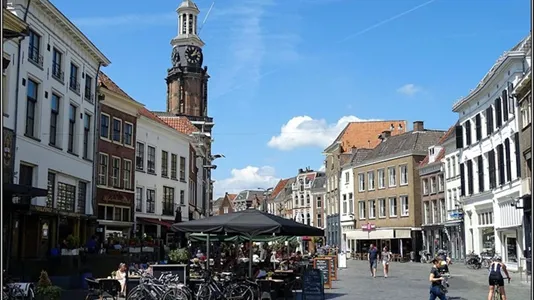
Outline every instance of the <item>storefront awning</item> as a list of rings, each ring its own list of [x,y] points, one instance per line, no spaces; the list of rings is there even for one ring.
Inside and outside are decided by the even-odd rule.
[[[347,239],[364,240],[385,239],[391,239],[395,238],[394,235],[394,230],[392,229],[378,229],[376,230],[367,231],[359,230],[355,230],[346,232]]]
[[[156,219],[148,218],[138,218],[139,221],[151,224],[165,226],[163,227],[169,228],[171,227],[173,223],[170,221],[165,221]]]
[[[29,186],[17,184],[8,183],[4,183],[3,186],[3,193],[7,194],[11,194],[12,196],[23,197],[43,197],[48,195],[48,191],[45,189],[37,188]]]

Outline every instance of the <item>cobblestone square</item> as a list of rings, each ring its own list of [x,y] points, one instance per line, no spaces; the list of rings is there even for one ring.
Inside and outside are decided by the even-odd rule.
[[[339,270],[338,276],[339,280],[333,282],[333,288],[329,290],[325,288],[326,298],[339,300],[368,299],[378,300],[387,299],[428,299],[428,293],[429,285],[428,278],[431,265],[418,263],[391,263],[389,278],[384,278],[382,267],[379,266],[376,278],[371,278],[367,261],[360,261],[348,260],[346,269]],[[487,299],[487,270],[476,270],[467,269],[463,263],[450,266],[452,278],[449,279],[449,299],[482,300]],[[520,282],[519,274],[511,273],[512,281],[506,285],[506,291],[509,300],[524,300],[529,299],[529,285]]]

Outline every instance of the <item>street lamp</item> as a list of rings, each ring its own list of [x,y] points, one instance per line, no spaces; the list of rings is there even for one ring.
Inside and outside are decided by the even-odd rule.
[[[263,212],[267,212],[267,202],[272,192],[273,188],[266,188],[268,189],[258,187],[257,189],[259,190],[263,190],[263,202],[262,209],[261,209]]]

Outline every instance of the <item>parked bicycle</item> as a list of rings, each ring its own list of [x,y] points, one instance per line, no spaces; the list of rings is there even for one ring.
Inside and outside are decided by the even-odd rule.
[[[134,272],[141,276],[139,283],[139,285],[132,289],[128,294],[126,298],[128,300],[158,300],[162,299],[169,300],[187,300],[192,299],[193,292],[186,286],[179,281],[179,277],[170,273],[162,273],[158,279],[149,274],[135,270]]]
[[[203,281],[199,286],[195,294],[195,298],[198,300],[251,300],[259,298],[259,287],[255,282],[244,279],[237,279],[232,275],[227,273],[223,274],[214,274],[207,270],[203,270]]]
[[[466,267],[473,269],[480,269],[482,265],[481,257],[473,252],[470,252],[466,257],[465,263]]]

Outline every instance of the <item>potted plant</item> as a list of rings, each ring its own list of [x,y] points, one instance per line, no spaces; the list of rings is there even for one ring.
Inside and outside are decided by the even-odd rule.
[[[189,260],[189,251],[185,248],[180,248],[182,249],[171,250],[169,253],[169,258],[172,262],[183,263],[187,264]]]
[[[154,243],[153,238],[150,236],[146,236],[144,239],[143,244],[144,246],[142,250],[144,252],[154,252],[154,247],[153,249]]]
[[[111,277],[112,279],[116,278],[116,271],[112,271],[111,273]]]
[[[53,285],[49,277],[47,272],[43,270],[40,275],[39,281],[38,281],[36,289],[36,293],[37,299],[42,300],[59,300],[61,297],[62,289],[58,287]]]
[[[140,253],[141,251],[141,246],[140,248],[141,243],[139,238],[138,237],[134,237],[129,240],[129,252],[132,253]]]

